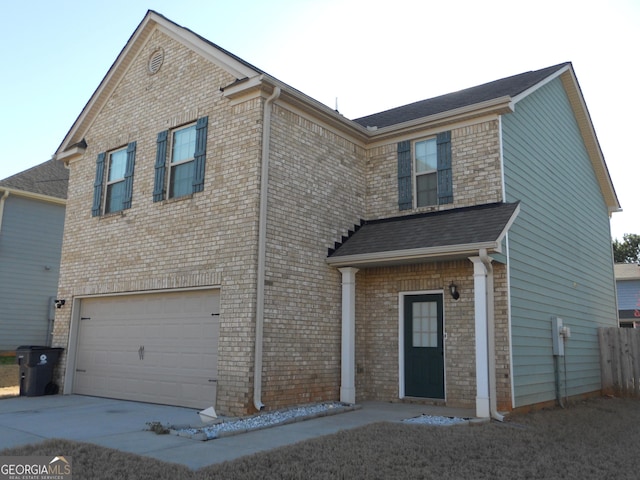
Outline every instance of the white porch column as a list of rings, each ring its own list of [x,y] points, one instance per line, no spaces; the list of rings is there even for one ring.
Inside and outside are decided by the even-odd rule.
[[[355,381],[355,285],[356,287],[355,276],[359,269],[351,267],[338,268],[342,275],[342,335],[341,358],[341,377],[340,400],[342,402],[354,404],[356,400]]]
[[[487,271],[480,257],[468,257],[474,263],[474,289],[475,319],[476,373],[476,383],[477,387],[476,402],[476,416],[480,418],[490,418],[490,412],[488,349],[487,305]]]

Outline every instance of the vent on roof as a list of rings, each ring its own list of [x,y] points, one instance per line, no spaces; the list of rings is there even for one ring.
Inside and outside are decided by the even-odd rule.
[[[150,75],[157,73],[160,69],[163,63],[164,59],[164,52],[162,48],[157,48],[151,55],[149,59],[148,66],[148,71]]]

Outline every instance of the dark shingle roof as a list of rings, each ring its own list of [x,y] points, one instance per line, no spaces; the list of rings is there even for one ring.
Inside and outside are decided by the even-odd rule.
[[[571,63],[567,62],[562,64],[501,79],[477,86],[399,107],[375,114],[355,119],[355,122],[365,127],[369,126],[381,128],[471,105],[506,96],[513,97],[525,91],[552,74]]]
[[[366,222],[354,233],[328,256],[331,258],[387,252],[400,252],[410,250],[479,244],[497,241],[504,232],[518,207],[519,203],[496,203],[423,214],[413,215]]]
[[[0,181],[0,187],[5,187],[26,192],[34,193],[63,199],[67,199],[67,189],[69,176],[69,172],[62,162],[57,160],[52,159],[29,169],[4,179]]]

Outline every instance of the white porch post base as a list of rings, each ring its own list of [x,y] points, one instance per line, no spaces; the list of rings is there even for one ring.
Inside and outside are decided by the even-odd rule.
[[[359,269],[350,267],[338,268],[342,275],[342,332],[341,355],[341,378],[340,401],[345,403],[354,404],[356,400],[355,375],[355,276]]]
[[[356,395],[355,388],[349,388],[341,387],[340,392],[340,402],[351,404],[355,404],[356,402]]]
[[[476,416],[479,418],[490,418],[490,412],[489,379],[488,350],[487,303],[487,271],[480,257],[469,257],[474,265],[474,293],[475,315],[476,383],[477,392],[476,397]]]
[[[490,399],[487,397],[482,397],[476,396],[476,418],[490,418]]]

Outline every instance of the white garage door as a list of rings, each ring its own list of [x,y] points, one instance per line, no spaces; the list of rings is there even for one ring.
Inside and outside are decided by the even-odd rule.
[[[200,408],[215,406],[217,379],[217,358],[219,327],[219,292],[215,290],[190,291],[82,299],[73,389],[75,393],[105,397]]]

